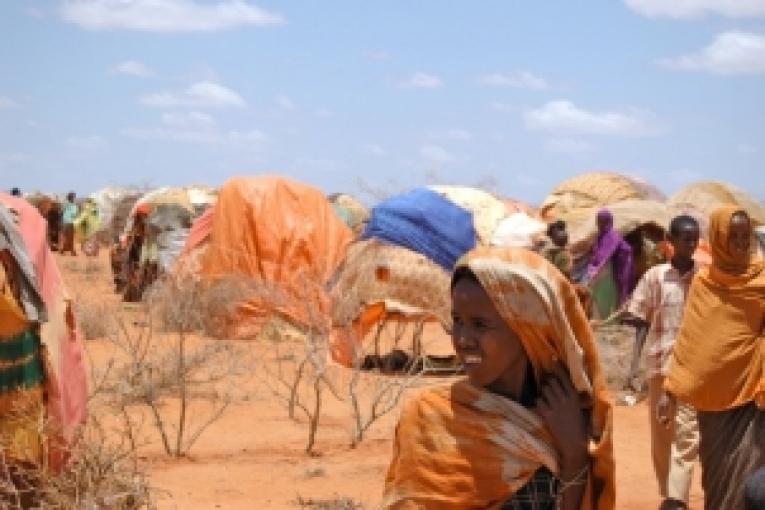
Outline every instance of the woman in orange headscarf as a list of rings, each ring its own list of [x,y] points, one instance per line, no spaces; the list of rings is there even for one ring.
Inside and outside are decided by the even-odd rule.
[[[449,384],[425,389],[406,404],[397,428],[393,456],[385,482],[383,506],[390,509],[521,509],[610,510],[614,508],[614,468],[611,431],[611,408],[593,337],[573,286],[549,263],[536,254],[515,248],[478,248],[459,260],[452,281],[452,337],[456,351],[465,368],[468,378]]]
[[[765,465],[765,380],[763,373],[765,310],[765,263],[752,253],[753,228],[748,214],[738,207],[726,206],[713,211],[710,223],[710,240],[713,264],[698,273],[689,291],[683,322],[675,346],[665,387],[669,394],[697,408],[700,434],[700,454],[702,465],[702,483],[705,493],[705,508],[735,510],[744,508],[744,486],[755,471]]]

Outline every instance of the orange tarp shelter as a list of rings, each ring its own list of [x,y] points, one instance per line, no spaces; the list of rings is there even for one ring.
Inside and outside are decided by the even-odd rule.
[[[281,177],[264,176],[251,178],[234,178],[225,183],[219,192],[217,204],[197,224],[189,241],[198,245],[186,245],[185,252],[204,246],[204,253],[200,256],[199,276],[206,281],[212,282],[228,277],[240,282],[251,282],[255,291],[237,305],[232,317],[227,318],[227,337],[244,338],[256,336],[262,327],[275,315],[285,319],[299,327],[307,326],[329,328],[330,321],[329,300],[326,294],[325,285],[343,259],[352,237],[351,231],[338,216],[324,194],[313,187]]]

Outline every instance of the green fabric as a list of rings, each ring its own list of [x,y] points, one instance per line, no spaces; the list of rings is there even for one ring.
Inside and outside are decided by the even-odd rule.
[[[21,387],[27,388],[42,383],[44,378],[39,337],[31,331],[27,331],[12,339],[0,342],[0,361],[7,364],[29,357],[24,363],[0,369],[0,393],[13,391]]]
[[[618,289],[613,273],[613,269],[612,262],[608,262],[603,268],[596,278],[591,282],[590,287],[593,303],[593,309],[597,319],[604,320],[616,311],[618,304],[618,298],[619,294]]]

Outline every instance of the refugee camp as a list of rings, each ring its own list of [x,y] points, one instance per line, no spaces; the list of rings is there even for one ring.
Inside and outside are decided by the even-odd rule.
[[[765,2],[758,0],[622,0],[606,3],[487,2],[292,3],[251,0],[39,0],[0,5],[0,27],[7,49],[0,56],[0,338],[0,509],[594,510],[765,510],[765,137]]]

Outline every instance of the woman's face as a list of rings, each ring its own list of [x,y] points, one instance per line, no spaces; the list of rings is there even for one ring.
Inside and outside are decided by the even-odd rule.
[[[500,316],[486,292],[478,283],[469,278],[460,278],[452,290],[452,339],[455,350],[472,384],[505,395],[513,391],[513,382],[524,377],[527,366],[527,356],[519,339]]]
[[[728,252],[732,255],[738,258],[743,258],[749,255],[751,247],[752,230],[748,216],[741,214],[736,214],[731,218],[729,231],[728,244]]]

